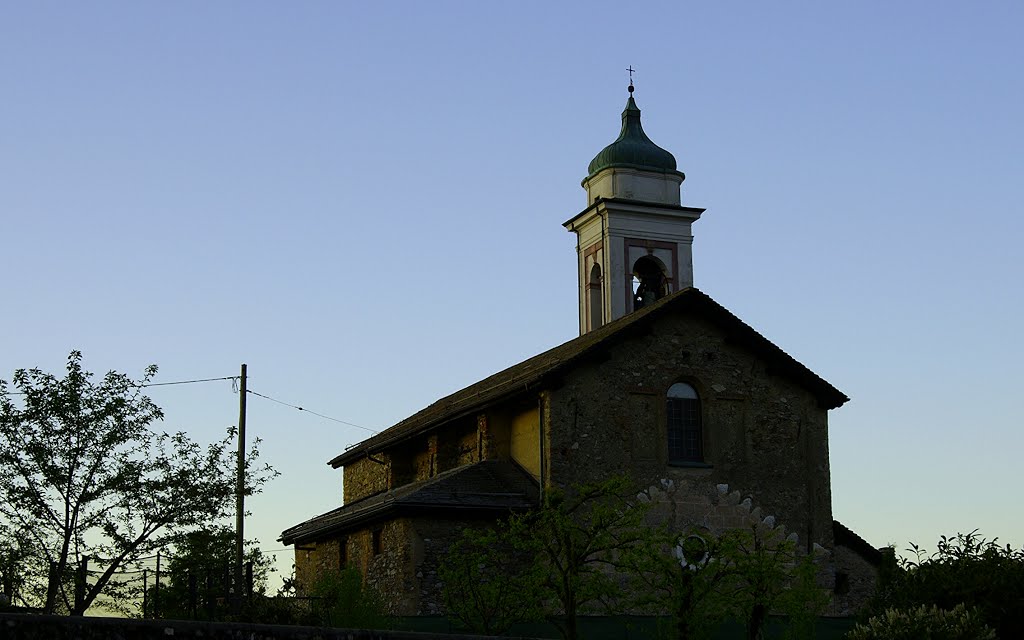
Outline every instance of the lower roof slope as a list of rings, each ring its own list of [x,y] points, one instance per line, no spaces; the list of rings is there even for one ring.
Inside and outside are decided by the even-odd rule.
[[[316,540],[352,529],[369,522],[402,513],[414,513],[420,509],[429,509],[433,517],[443,510],[460,512],[473,511],[505,512],[530,509],[538,504],[539,492],[537,482],[524,470],[513,462],[486,460],[445,471],[432,478],[412,483],[350,503],[285,530],[279,539],[286,545]]]
[[[883,553],[881,549],[874,547],[860,536],[837,520],[833,520],[833,531],[834,541],[837,546],[844,546],[853,550],[872,565],[877,566],[881,565],[883,558]]]

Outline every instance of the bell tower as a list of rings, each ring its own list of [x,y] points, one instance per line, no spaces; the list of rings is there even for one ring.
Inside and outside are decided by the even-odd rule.
[[[577,233],[580,335],[619,318],[674,292],[693,285],[691,226],[706,209],[681,206],[681,185],[686,176],[677,169],[674,156],[651,141],[642,129],[639,110],[633,98],[634,87],[631,82],[619,136],[592,160],[582,184],[587,193],[587,208],[563,224],[568,231]]]

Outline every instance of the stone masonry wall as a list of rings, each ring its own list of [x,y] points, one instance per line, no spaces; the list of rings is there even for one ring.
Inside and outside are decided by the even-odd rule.
[[[220,623],[168,620],[137,620],[117,618],[66,617],[0,613],[0,638],[7,640],[50,640],[60,638],[73,638],[77,640],[164,640],[168,638],[214,640],[237,640],[241,638],[248,640],[427,640],[438,637],[437,634],[384,630],[368,630],[234,623]],[[444,634],[444,638],[451,640],[485,640],[484,636]]]
[[[771,513],[766,512],[741,490],[722,484],[711,486],[698,482],[677,483],[664,477],[656,484],[640,490],[635,499],[650,504],[648,519],[651,524],[670,523],[677,531],[705,531],[716,536],[728,529],[742,528],[754,532],[761,541],[787,541],[795,544],[798,555],[805,555],[807,547],[796,531],[791,531]],[[833,617],[845,617],[857,615],[874,593],[878,578],[878,569],[857,552],[839,543],[829,550],[813,542],[810,546],[810,554],[818,568],[818,585],[829,592],[830,601],[822,615]]]
[[[853,550],[843,545],[836,545],[834,552],[835,560],[835,568],[837,579],[836,592],[832,602],[832,609],[828,614],[838,616],[856,615],[874,594],[878,580],[878,569]]]
[[[438,463],[435,474],[480,460],[479,452],[480,447],[477,423],[475,417],[472,422],[464,420],[442,430],[439,440],[438,449]]]
[[[345,545],[346,557],[345,566],[357,568],[364,577],[365,583],[384,595],[391,614],[408,615],[418,608],[418,590],[416,581],[412,579],[413,555],[413,533],[408,519],[397,519],[354,531],[343,536],[317,542],[298,545],[295,556],[296,568],[296,578],[302,589],[307,589],[324,575],[338,571],[342,566],[340,553],[341,545]],[[380,542],[379,553],[374,550],[374,534],[379,531]]]
[[[421,435],[402,442],[386,452],[375,452],[372,456],[356,460],[343,467],[343,496],[345,504],[409,483],[428,479],[444,471],[481,460],[481,444],[475,417],[458,421],[431,433]]]
[[[295,578],[303,592],[315,584],[319,577],[329,572],[336,571],[340,568],[340,544],[342,539],[330,539],[316,542],[308,542],[296,545],[295,556]]]
[[[415,578],[419,586],[418,602],[416,609],[408,611],[405,615],[430,615],[443,614],[445,610],[442,591],[443,585],[438,571],[452,544],[459,539],[462,529],[492,525],[494,521],[436,519],[430,518],[414,518],[412,522],[414,537]]]
[[[387,522],[377,526],[381,533],[381,545],[380,552],[375,554],[370,544],[364,545],[362,549],[364,556],[355,566],[363,567],[367,585],[384,594],[390,608],[388,614],[403,615],[417,607],[418,599],[417,583],[413,576],[413,534],[409,520],[404,518]],[[365,532],[366,541],[370,542],[373,529]]]
[[[562,486],[604,478],[613,473],[626,472],[641,486],[655,485],[662,479],[671,479],[680,490],[726,484],[740,488],[756,503],[798,534],[803,543],[832,548],[832,524],[826,411],[818,406],[813,396],[790,380],[769,374],[763,361],[729,340],[720,329],[702,319],[676,316],[663,317],[650,328],[609,347],[608,358],[574,369],[547,397],[546,461],[549,481]],[[669,466],[664,395],[674,382],[687,382],[699,392],[702,405],[706,468]]]
[[[682,531],[703,530],[716,536],[732,529],[752,530],[762,539],[785,540],[799,544],[799,533],[787,529],[774,514],[766,512],[741,490],[732,490],[728,484],[711,485],[699,480],[686,479],[680,483],[668,478],[662,478],[659,482],[639,491],[636,497],[637,501],[651,505],[647,515],[648,522],[653,525],[669,522],[673,529]],[[825,549],[817,545],[818,553]]]
[[[386,454],[378,453],[373,456],[374,460],[363,458],[354,461],[344,466],[343,471],[343,500],[345,504],[387,490],[389,478],[391,474],[391,457]]]
[[[752,526],[778,528],[809,552],[817,545],[830,552],[833,547],[826,411],[818,406],[815,397],[790,380],[770,373],[765,362],[733,342],[716,326],[699,317],[666,316],[614,344],[600,357],[567,371],[563,379],[541,393],[545,485],[564,486],[607,478],[610,474],[625,473],[656,502],[652,510],[681,530],[700,525],[719,533],[724,528]],[[442,610],[438,565],[461,529],[478,523],[419,517],[392,521],[382,528],[383,553],[372,555],[372,528],[348,534],[348,564],[360,567],[368,583],[387,593],[396,615],[435,614]],[[483,452],[498,452],[491,432],[505,434],[499,414],[490,409],[487,416],[469,416],[434,433],[407,442],[387,454],[375,454],[386,466],[365,458],[345,466],[345,503],[387,489],[392,466],[402,478],[424,479],[444,467],[472,462]],[[675,466],[668,464],[665,393],[674,382],[685,382],[695,387],[701,398],[705,463],[697,466]],[[296,552],[297,574],[312,575],[328,567],[338,567],[337,541],[318,544],[312,558]],[[828,575],[834,575],[834,559],[830,554]]]
[[[419,615],[436,615],[444,613],[442,586],[438,571],[450,547],[466,528],[492,525],[493,520],[414,517],[393,520],[381,525],[381,553],[374,555],[372,547],[372,535],[376,526],[349,533],[346,537],[301,545],[296,551],[296,577],[301,586],[308,588],[324,573],[338,570],[340,561],[339,550],[342,539],[346,541],[347,566],[359,569],[367,584],[380,592],[389,606],[389,613],[402,616]]]

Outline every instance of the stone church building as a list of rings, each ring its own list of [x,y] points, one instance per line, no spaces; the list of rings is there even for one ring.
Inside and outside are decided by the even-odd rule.
[[[872,591],[880,552],[832,518],[827,412],[849,401],[839,390],[693,286],[692,229],[705,210],[681,205],[682,174],[672,154],[654,144],[644,133],[631,85],[619,137],[593,158],[583,183],[587,207],[562,225],[577,236],[580,336],[458,391],[334,457],[328,464],[343,471],[343,505],[283,531],[281,541],[295,547],[296,578],[309,585],[320,572],[354,565],[383,594],[396,615],[424,615],[442,612],[438,567],[447,549],[465,527],[479,526],[516,510],[535,507],[543,490],[626,473],[655,505],[654,511],[682,530],[699,525],[714,532],[741,526],[769,527],[824,557],[826,580],[834,591],[832,614],[847,614]]]

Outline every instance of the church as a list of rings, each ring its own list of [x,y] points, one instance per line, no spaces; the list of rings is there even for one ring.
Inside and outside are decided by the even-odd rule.
[[[845,404],[849,398],[693,285],[692,228],[706,210],[681,204],[683,175],[671,153],[659,147],[645,134],[631,84],[619,136],[591,160],[584,180],[586,207],[562,225],[577,238],[580,336],[449,395],[383,431],[343,451],[328,462],[343,473],[343,505],[283,531],[281,542],[295,546],[296,579],[310,585],[319,573],[353,565],[384,595],[393,615],[430,615],[444,612],[438,568],[448,548],[464,528],[484,525],[513,511],[536,507],[544,490],[627,473],[664,518],[681,531],[697,525],[713,532],[744,526],[768,527],[826,558],[826,581],[834,593],[830,614],[852,613],[872,592],[881,553],[832,517],[827,412]]]

